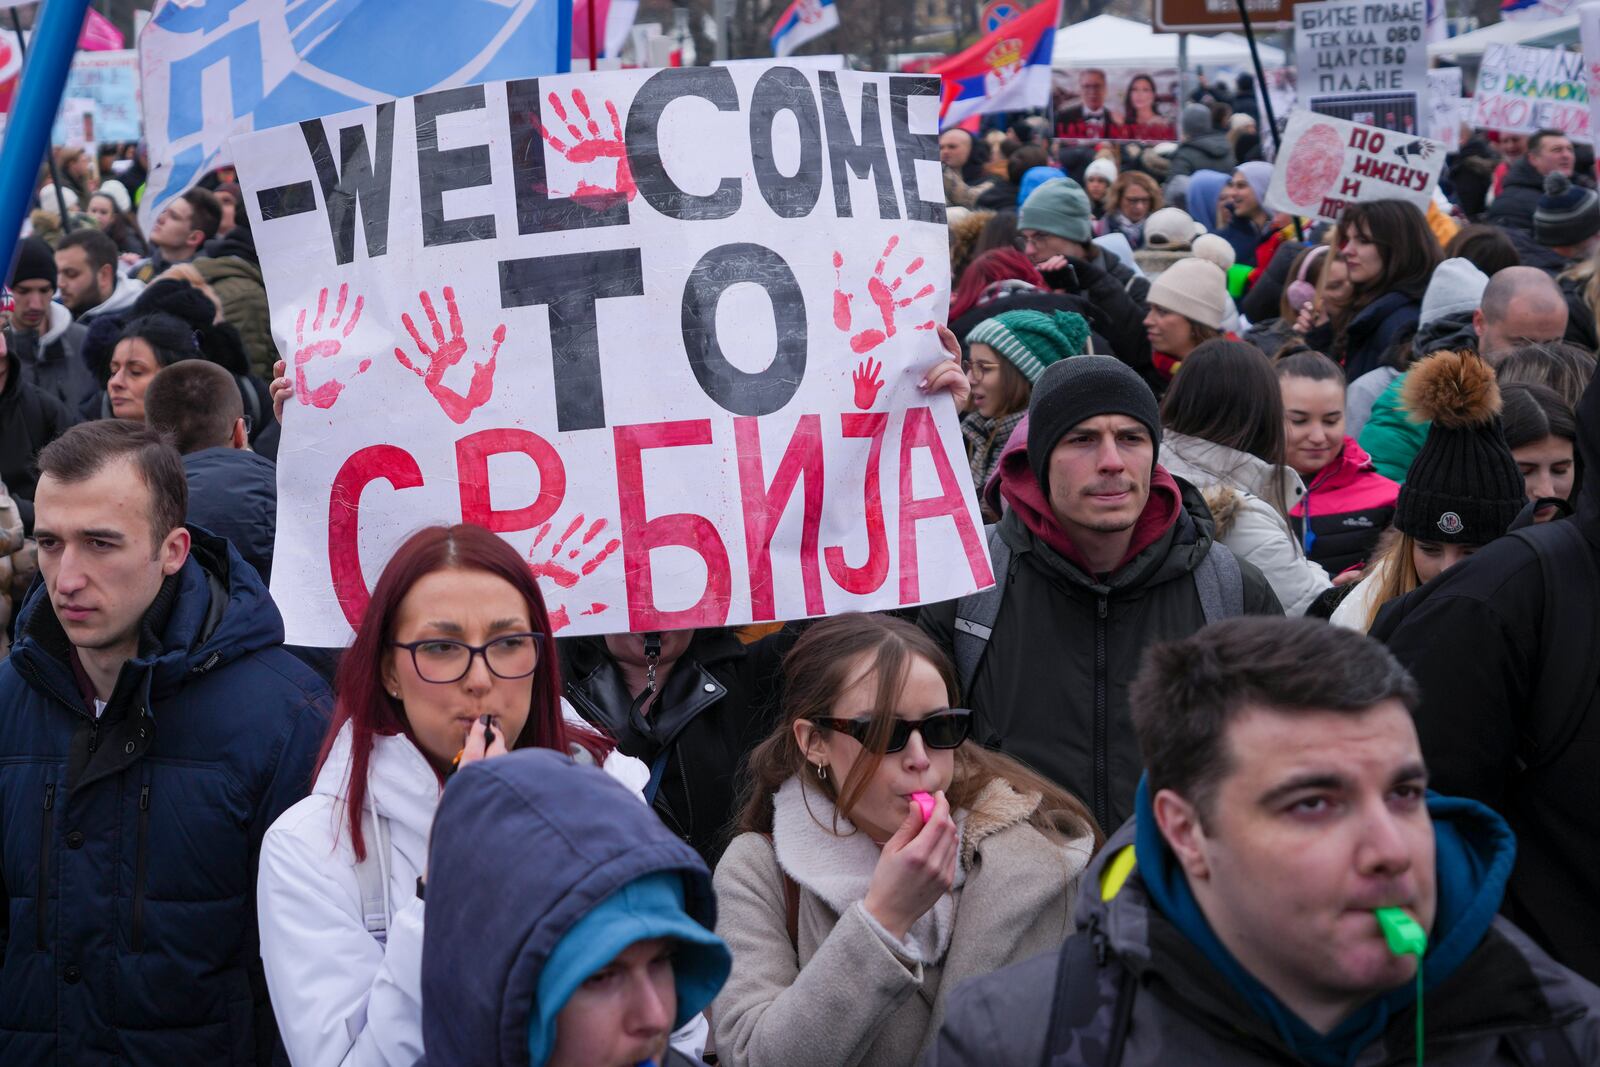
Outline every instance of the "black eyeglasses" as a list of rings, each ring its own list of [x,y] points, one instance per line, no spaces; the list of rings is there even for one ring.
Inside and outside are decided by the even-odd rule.
[[[890,754],[905,749],[913,732],[920,733],[925,745],[932,749],[955,749],[967,740],[971,732],[971,711],[964,709],[948,709],[934,712],[916,721],[895,716],[885,751]],[[849,719],[824,717],[811,720],[818,726],[845,733],[866,747],[876,721],[873,716]]]
[[[427,639],[408,643],[392,642],[392,647],[408,650],[419,678],[429,683],[446,684],[458,681],[469,672],[474,658],[481,654],[491,674],[508,681],[533,675],[540,660],[545,635],[528,632],[503,635],[480,646],[474,646],[461,641],[439,638]]]

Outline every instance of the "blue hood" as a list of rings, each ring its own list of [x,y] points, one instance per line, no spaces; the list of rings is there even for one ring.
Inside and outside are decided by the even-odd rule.
[[[1186,198],[1189,215],[1211,232],[1217,232],[1217,203],[1221,191],[1232,175],[1212,170],[1197,170],[1190,178]]]
[[[632,882],[658,872],[677,872],[684,882],[686,913],[709,931],[715,924],[715,902],[708,869],[695,851],[674,836],[640,798],[605,773],[548,750],[531,749],[472,764],[449,780],[431,831],[422,974],[423,1032],[427,1062],[455,1067],[526,1067],[529,1063],[529,1022],[539,981],[552,952],[570,930],[594,908]]]
[[[1327,1035],[1318,1034],[1251,975],[1218,939],[1201,911],[1180,866],[1176,864],[1156,824],[1146,778],[1141,778],[1136,797],[1135,856],[1150,902],[1189,939],[1260,1016],[1270,1023],[1287,1048],[1312,1067],[1350,1067],[1359,1053],[1382,1034],[1392,1016],[1415,1003],[1415,985],[1410,982],[1371,1001]],[[1505,821],[1479,802],[1429,794],[1427,805],[1434,824],[1436,844],[1437,913],[1424,960],[1424,988],[1430,991],[1449,978],[1483,940],[1497,914],[1515,858],[1515,839]]]
[[[250,653],[282,645],[284,637],[283,619],[261,580],[228,541],[191,524],[191,554],[179,572],[165,580],[142,624],[139,651],[124,669],[136,671],[152,716],[159,717],[160,698],[181,689],[188,677],[226,665]],[[43,580],[35,581],[17,618],[18,639],[12,653],[19,666],[31,668],[62,698],[75,705],[81,703],[68,656],[69,643],[53,609]]]

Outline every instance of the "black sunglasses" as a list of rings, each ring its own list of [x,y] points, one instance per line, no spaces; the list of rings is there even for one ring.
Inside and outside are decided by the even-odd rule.
[[[895,716],[885,752],[894,753],[903,750],[908,743],[912,732],[919,733],[927,747],[933,749],[955,749],[967,740],[971,732],[971,710],[954,708],[932,713],[919,720],[910,720]],[[824,717],[811,720],[818,726],[844,733],[866,746],[875,724],[875,717],[850,718],[852,719]]]

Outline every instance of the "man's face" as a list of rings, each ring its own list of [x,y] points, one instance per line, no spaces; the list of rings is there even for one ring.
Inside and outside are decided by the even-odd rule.
[[[1526,153],[1528,136],[1521,134],[1502,134],[1497,142],[1498,149],[1506,159],[1513,161]]]
[[[1399,700],[1390,699],[1359,713],[1247,709],[1227,727],[1227,769],[1202,812],[1166,789],[1157,794],[1158,823],[1182,864],[1198,902],[1219,938],[1250,972],[1318,1030],[1326,1032],[1364,1000],[1414,978],[1415,960],[1391,954],[1372,912],[1381,907],[1401,907],[1428,931],[1435,920],[1435,836],[1425,804],[1426,774],[1412,718]]]
[[[1154,445],[1149,431],[1140,421],[1124,415],[1102,415],[1078,424],[1062,437],[1051,453],[1048,470],[1050,503],[1054,513],[1070,538],[1079,532],[1114,533],[1132,528],[1148,501],[1154,458]]]
[[[941,134],[939,140],[939,149],[941,164],[948,167],[958,169],[967,163],[971,155],[972,143],[970,136],[964,130],[952,129]]]
[[[35,532],[40,567],[55,613],[74,647],[113,651],[136,640],[138,625],[168,575],[178,572],[187,556],[188,538],[182,528],[170,531],[159,545],[153,540],[150,523],[150,492],[132,459],[116,458],[91,476],[78,482],[63,482],[46,473],[39,479],[35,499]]]
[[[1480,308],[1474,315],[1474,325],[1479,336],[1478,353],[1487,360],[1523,344],[1559,341],[1564,337],[1568,318],[1568,310],[1563,300],[1553,299],[1512,300],[1506,313],[1500,321],[1490,321]]]
[[[1570,177],[1575,171],[1575,151],[1572,143],[1568,138],[1560,136],[1550,136],[1541,140],[1537,150],[1528,152],[1529,162],[1540,175],[1547,175],[1558,172]]]
[[[658,1061],[664,1054],[678,1008],[672,959],[673,942],[661,938],[634,943],[578,987],[557,1015],[554,1047],[547,1061],[548,1067],[631,1067],[648,1060]]]
[[[1041,264],[1058,256],[1065,256],[1082,258],[1086,250],[1082,244],[1057,235],[1033,229],[1025,229],[1018,232],[1024,243],[1024,252],[1034,264]]]
[[[169,202],[157,216],[149,235],[149,241],[163,251],[185,253],[191,246],[200,243],[192,238],[203,235],[192,226],[194,207],[181,197]]]
[[[29,332],[42,333],[48,324],[48,310],[56,290],[48,281],[37,279],[18,283],[12,287],[15,303],[13,322],[16,327]]]
[[[1097,112],[1105,106],[1107,84],[1105,75],[1097,71],[1085,71],[1080,76],[1079,88],[1085,112]]]
[[[86,251],[80,247],[71,247],[55,252],[58,275],[58,289],[63,302],[76,317],[108,300],[114,281],[115,268],[109,265],[98,273],[94,271]]]
[[[1261,206],[1250,183],[1242,173],[1236,172],[1229,180],[1224,189],[1221,197],[1225,205],[1230,208],[1236,217],[1251,219],[1260,210]]]

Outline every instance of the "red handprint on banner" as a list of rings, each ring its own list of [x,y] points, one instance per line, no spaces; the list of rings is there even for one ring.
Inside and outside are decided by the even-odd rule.
[[[883,328],[867,328],[853,335],[850,341],[852,351],[863,355],[896,334],[896,314],[933,293],[935,288],[932,283],[926,284],[910,297],[897,296],[906,279],[916,274],[924,265],[924,258],[917,256],[890,280],[885,280],[887,264],[899,242],[899,236],[891,236],[867,283],[867,295],[879,314]],[[832,257],[837,279],[833,306],[835,327],[846,333],[852,329],[852,295],[844,290],[842,279],[843,254],[836,251]],[[930,320],[913,327],[919,330],[933,330],[937,324]]]
[[[570,143],[551,133],[550,128],[540,123],[540,132],[547,144],[571,163],[583,165],[606,157],[615,160],[615,177],[613,186],[603,186],[580,179],[573,195],[573,200],[601,205],[613,202],[619,197],[631,201],[638,193],[628,163],[619,114],[614,103],[608,100],[604,102],[611,126],[610,136],[603,136],[600,125],[591,112],[585,95],[580,88],[572,91],[572,103],[577,117],[571,117],[556,92],[551,92],[547,98],[551,108],[561,122],[565,123]],[[584,122],[585,128],[579,129],[578,118]]]
[[[413,363],[399,346],[395,348],[395,356],[402,365],[424,379],[425,386],[447,416],[459,425],[491,398],[496,357],[506,335],[506,328],[502,323],[494,330],[487,362],[474,362],[468,393],[464,397],[443,383],[444,373],[461,361],[467,350],[462,323],[453,288],[445,286],[443,292],[451,332],[448,339],[428,291],[419,292],[419,297],[431,328],[436,348],[432,349],[425,343],[409,313],[402,315],[402,323],[410,334],[420,356],[429,361],[426,371]]]
[[[343,319],[348,300],[348,284],[341,284],[334,314],[323,326],[330,291],[325,287],[320,290],[315,317],[311,324],[312,336],[308,341],[305,328],[309,308],[301,308],[296,321],[295,348],[292,359],[295,377],[295,397],[303,404],[324,409],[332,407],[344,388],[344,382],[331,378],[314,389],[309,387],[306,378],[306,365],[316,359],[332,359],[342,352],[344,341],[349,338],[359,322],[364,304],[363,296],[357,295],[349,320]],[[360,374],[370,367],[371,359],[363,359],[355,373]],[[344,320],[343,330],[338,330]]]
[[[883,367],[881,361],[875,364],[871,357],[867,357],[863,363],[857,367],[852,375],[852,382],[854,386],[854,404],[858,409],[867,410],[871,408],[879,392],[885,384],[880,375]]]
[[[568,549],[568,543],[584,524],[586,516],[579,512],[547,550],[542,547],[554,524],[547,522],[540,527],[530,548],[528,557],[532,574],[544,584],[547,604],[554,600],[549,583],[561,590],[571,589],[581,579],[600,567],[622,545],[618,538],[610,538],[597,548],[590,548],[610,524],[604,517],[594,520],[583,533],[579,543]],[[569,625],[571,620],[567,607],[558,605],[549,609],[552,631],[557,633]],[[599,615],[609,608],[607,604],[592,602],[588,607],[578,613],[585,616]],[[584,554],[588,557],[580,565],[576,561]]]

